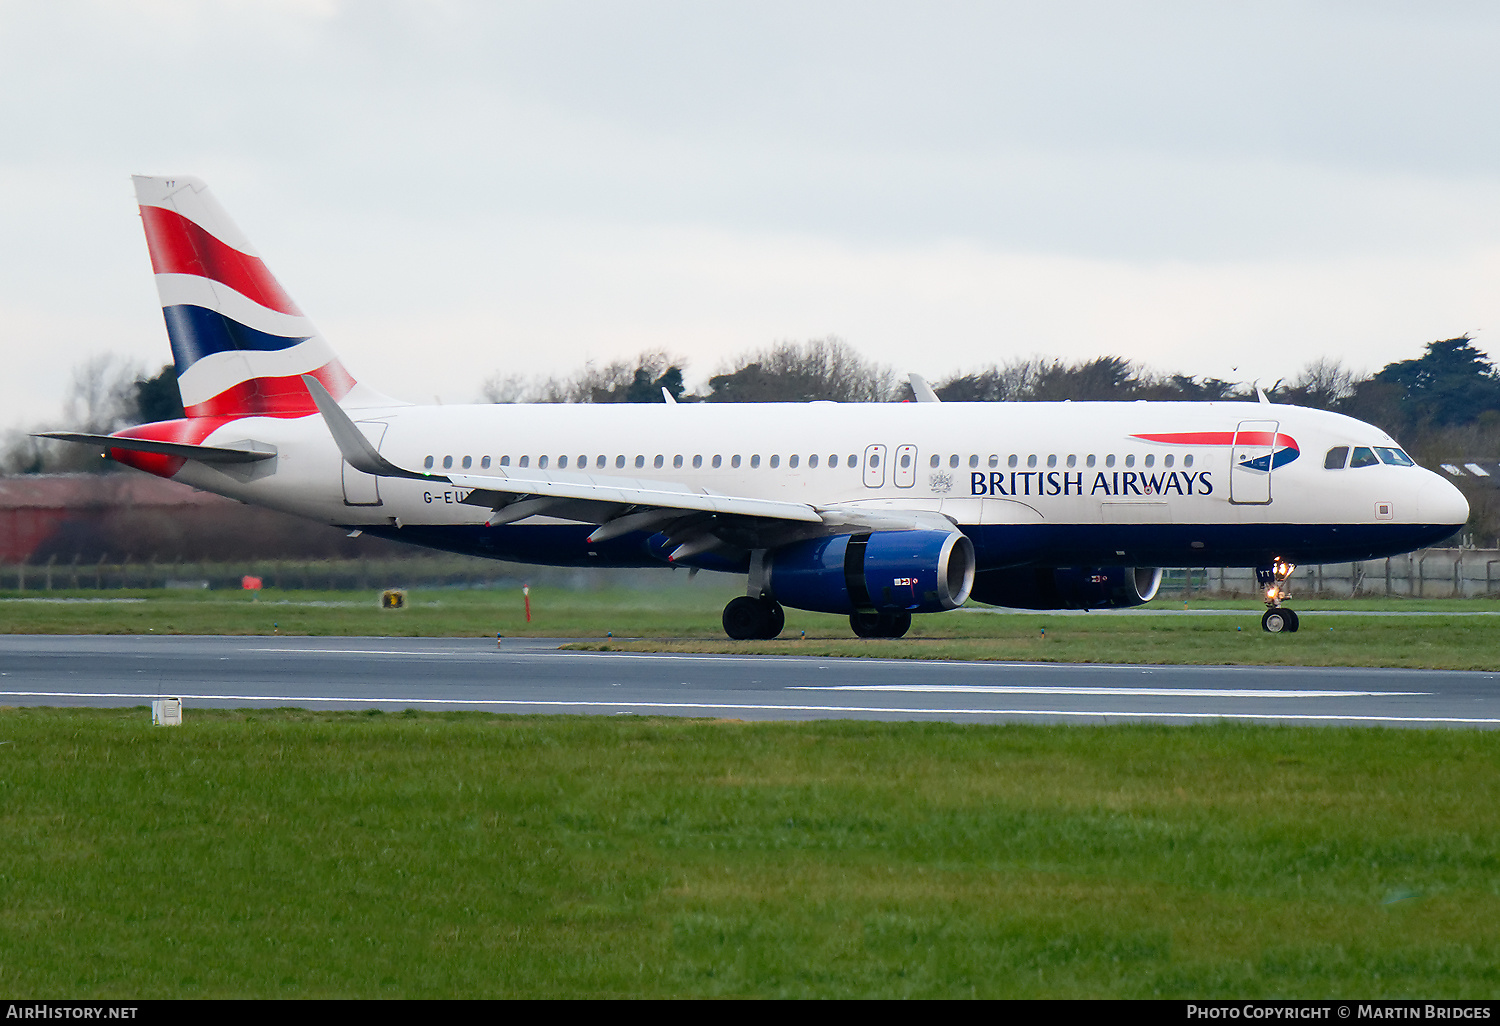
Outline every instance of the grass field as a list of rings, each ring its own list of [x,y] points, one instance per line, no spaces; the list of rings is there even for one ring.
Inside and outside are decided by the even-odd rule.
[[[737,592],[731,583],[705,575],[700,580],[675,587],[589,591],[532,588],[533,620],[525,622],[521,595],[510,590],[412,590],[408,608],[393,612],[378,609],[376,592],[265,591],[258,598],[239,591],[173,591],[0,593],[0,630],[9,633],[129,633],[426,636],[536,636],[610,640],[592,646],[628,650],[712,652],[723,651],[837,656],[1109,662],[1382,666],[1457,669],[1500,669],[1500,617],[1466,614],[1500,611],[1500,602],[1476,600],[1370,600],[1298,603],[1304,627],[1297,635],[1268,636],[1259,629],[1260,604],[1250,601],[1205,600],[1192,605],[1244,609],[1238,616],[1172,616],[955,613],[915,617],[910,636],[896,641],[854,639],[844,617],[787,610],[787,629],[777,641],[733,643],[722,637],[721,606]],[[1365,617],[1346,614],[1371,610],[1452,615]],[[1182,610],[1182,603],[1159,601],[1146,608]]]
[[[80,997],[297,996],[696,996],[1500,997],[1500,735],[1490,732],[1278,729],[1240,726],[1079,728],[918,723],[750,723],[660,719],[190,710],[182,728],[152,728],[144,710],[1,709],[0,989],[13,994]]]

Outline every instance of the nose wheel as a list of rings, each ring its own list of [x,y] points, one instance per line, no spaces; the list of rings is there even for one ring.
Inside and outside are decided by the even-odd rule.
[[[1295,569],[1295,565],[1278,559],[1269,567],[1256,567],[1257,582],[1262,589],[1267,609],[1262,618],[1262,629],[1268,633],[1296,633],[1299,628],[1299,618],[1295,612],[1282,605],[1290,596],[1285,583]]]
[[[1299,627],[1298,615],[1293,610],[1282,608],[1267,609],[1262,618],[1262,629],[1269,633],[1295,633]]]

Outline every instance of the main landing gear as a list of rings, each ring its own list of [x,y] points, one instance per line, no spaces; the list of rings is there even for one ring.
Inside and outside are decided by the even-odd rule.
[[[724,630],[731,639],[739,640],[771,639],[778,636],[784,628],[785,618],[783,607],[772,599],[767,597],[755,598],[747,596],[741,596],[729,601],[724,610],[722,620]]]
[[[851,628],[856,636],[863,638],[899,638],[905,636],[911,625],[911,616],[910,612],[881,610],[877,612],[855,612],[850,615]]]
[[[1270,567],[1256,567],[1257,584],[1262,588],[1267,609],[1262,618],[1262,629],[1269,633],[1296,633],[1299,628],[1299,618],[1295,612],[1281,605],[1289,597],[1289,593],[1283,585],[1295,569],[1295,565],[1278,560]]]

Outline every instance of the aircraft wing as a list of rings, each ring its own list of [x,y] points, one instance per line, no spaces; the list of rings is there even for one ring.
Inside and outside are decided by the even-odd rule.
[[[957,529],[952,521],[934,512],[813,505],[791,501],[727,495],[658,479],[640,479],[566,471],[514,470],[481,475],[420,473],[396,466],[383,457],[314,377],[303,378],[345,460],[356,469],[378,476],[445,482],[470,491],[462,502],[492,508],[489,524],[500,525],[543,513],[602,525],[588,539],[598,543],[636,530],[662,530],[676,546],[670,557],[675,559],[726,546],[749,549],[775,546],[797,538],[868,530]]]

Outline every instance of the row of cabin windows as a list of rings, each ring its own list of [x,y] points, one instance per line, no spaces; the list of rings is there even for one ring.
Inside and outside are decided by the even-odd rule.
[[[1045,457],[1045,467],[1056,468],[1062,458],[1067,469],[1077,468],[1080,457],[1073,454],[1062,457],[1052,454]],[[572,465],[580,470],[589,468],[589,456],[580,454]],[[900,468],[905,469],[911,467],[914,456],[908,452],[899,456]],[[1082,457],[1084,468],[1095,468],[1100,460],[1095,454]],[[556,469],[569,469],[570,459],[566,454],[556,457]],[[833,454],[827,457],[826,466],[831,469],[840,467],[841,456]],[[859,456],[851,454],[844,458],[844,465],[852,469],[859,466]],[[963,461],[957,453],[947,457],[948,467],[958,469]],[[609,461],[606,455],[594,457],[594,469],[605,469]],[[968,468],[977,469],[981,464],[981,456],[972,454],[967,457]],[[695,455],[691,457],[691,467],[698,470],[704,466],[704,455]],[[1103,457],[1102,463],[1105,468],[1115,468],[1117,456],[1110,454]],[[543,455],[536,457],[536,468],[549,469],[549,456]],[[987,461],[988,468],[999,468],[1001,459],[1000,455],[990,454]],[[1040,456],[1033,454],[1025,458],[1027,468],[1038,468]],[[685,458],[682,454],[671,457],[673,469],[683,469]],[[613,462],[616,469],[627,468],[627,456],[616,455]],[[460,469],[472,469],[474,462],[472,455],[460,458]],[[1123,465],[1128,468],[1135,467],[1137,458],[1133,453],[1123,456]],[[814,454],[807,457],[807,467],[819,468],[821,456]],[[1020,466],[1021,456],[1010,454],[1006,465],[1012,469]],[[1142,462],[1145,468],[1156,466],[1156,454],[1146,454]],[[742,466],[742,457],[737,454],[729,458],[729,466],[735,470]],[[652,462],[653,469],[662,469],[665,465],[665,456],[657,454]],[[751,469],[761,466],[761,456],[753,453],[747,461]],[[530,468],[530,456],[522,455],[516,461],[517,468]],[[800,455],[787,456],[787,466],[794,469],[800,466]],[[1175,463],[1175,454],[1165,454],[1161,465],[1171,469]],[[442,456],[442,469],[453,469],[455,456]],[[932,468],[939,468],[944,460],[939,454],[932,454],[929,461]],[[714,454],[708,464],[715,469],[722,467],[724,458]],[[633,464],[636,469],[645,469],[645,455],[635,455]],[[778,468],[782,457],[774,454],[768,457],[768,467]],[[491,468],[491,457],[487,455],[479,459],[480,470]],[[1193,467],[1194,455],[1187,454],[1182,457],[1182,467]],[[430,470],[435,467],[435,457],[428,455],[424,461],[424,468]],[[499,457],[498,467],[511,466],[511,456]],[[880,455],[872,454],[869,458],[870,467],[880,466]]]
[[[1070,469],[1078,467],[1080,457],[1072,453],[1063,458],[1065,467]],[[1091,454],[1082,458],[1084,468],[1095,468],[1098,464],[1098,456]],[[1045,465],[1049,468],[1058,468],[1060,456],[1053,454],[1045,457]],[[942,464],[942,456],[933,453],[928,460],[931,468],[939,468]],[[1111,454],[1103,457],[1103,467],[1110,468],[1116,467],[1116,456]],[[980,468],[980,456],[970,454],[967,464],[970,469]],[[1026,457],[1026,467],[1035,469],[1039,464],[1039,457],[1034,454]],[[948,467],[955,469],[960,467],[960,455],[954,454],[948,457]],[[1173,467],[1176,461],[1174,453],[1163,456],[1162,465],[1167,468]],[[1143,466],[1150,468],[1156,465],[1156,454],[1147,454],[1143,460]],[[1013,454],[1008,457],[1007,466],[1012,469],[1020,466],[1020,456]],[[1136,455],[1127,453],[1122,460],[1125,467],[1135,467]],[[993,469],[1000,466],[1000,456],[991,454],[988,458],[988,466]],[[1182,467],[1193,467],[1194,458],[1191,454],[1183,455]],[[900,461],[903,468],[908,467],[911,456],[903,454]]]
[[[1352,455],[1350,446],[1337,446],[1329,450],[1325,458],[1325,469],[1344,469],[1346,466],[1351,469],[1378,465],[1382,463],[1394,466],[1414,466],[1414,461],[1399,448],[1387,447],[1353,447]]]

